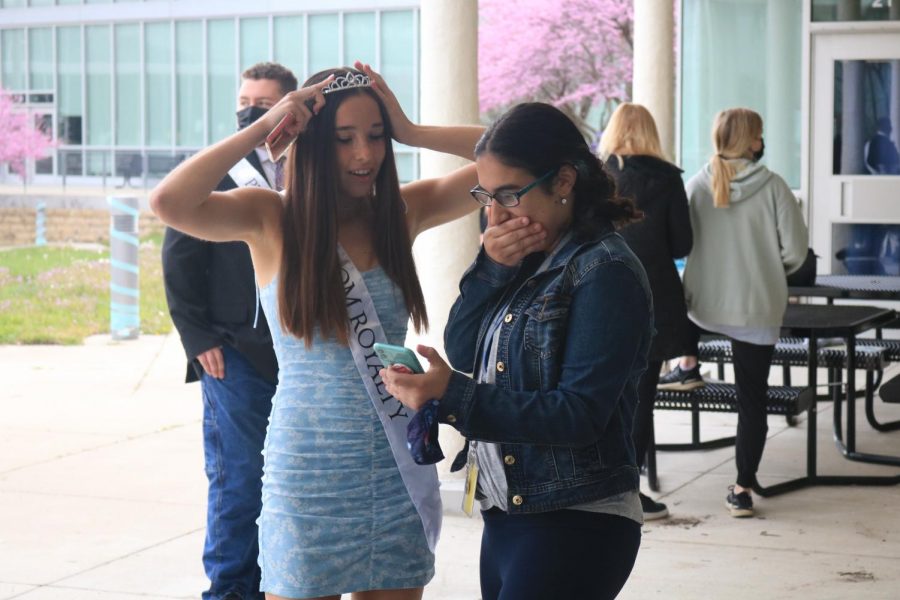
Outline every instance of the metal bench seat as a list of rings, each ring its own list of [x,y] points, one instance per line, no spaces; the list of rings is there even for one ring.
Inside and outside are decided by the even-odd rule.
[[[891,352],[890,341],[882,340],[867,340],[859,339],[856,346],[856,369],[877,371],[883,369],[885,364],[890,361]],[[806,340],[802,338],[788,338],[779,338],[775,348],[772,363],[785,366],[808,366],[808,348]],[[721,364],[733,362],[731,341],[727,339],[714,339],[706,341],[702,341],[699,346],[699,360],[709,362],[715,362]],[[818,349],[818,364],[824,368],[845,368],[847,364],[847,355],[845,346],[825,346]],[[896,351],[896,360],[900,360],[900,341],[898,341]],[[720,378],[724,377],[720,372]]]
[[[884,432],[900,429],[900,420],[885,422],[879,421],[875,413],[874,399],[876,390],[881,386],[885,366],[891,363],[900,362],[900,340],[884,339],[858,338],[855,348],[856,369],[866,371],[864,390],[856,391],[856,396],[865,398],[865,412],[867,420],[874,429]],[[774,352],[772,362],[782,367],[783,383],[788,386],[792,384],[790,368],[796,366],[805,367],[808,363],[808,347],[805,338],[785,337],[779,339]],[[843,380],[842,370],[847,366],[847,354],[845,345],[820,347],[818,353],[818,366],[828,369],[827,383],[831,388],[831,395],[820,395],[820,399],[833,398],[840,393]],[[731,342],[728,338],[714,338],[701,341],[698,354],[701,361],[718,363],[718,379],[725,379],[724,365],[733,361]],[[788,423],[793,425],[793,418],[788,415]]]
[[[656,444],[652,427],[646,463],[648,479],[651,490],[659,491],[656,464],[656,450],[690,450],[720,448],[735,444],[734,436],[704,441],[700,440],[700,412],[737,412],[736,388],[734,384],[726,383],[708,383],[703,387],[689,391],[657,390],[654,406],[654,410],[683,410],[692,412],[692,438],[690,443],[676,444]],[[767,413],[792,418],[807,410],[811,406],[813,390],[805,387],[769,386],[767,398]]]

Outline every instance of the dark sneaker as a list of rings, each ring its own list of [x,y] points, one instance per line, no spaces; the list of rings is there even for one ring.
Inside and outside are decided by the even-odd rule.
[[[639,493],[643,514],[644,521],[660,519],[668,517],[669,513],[665,504],[655,501],[642,493]]]
[[[693,368],[684,371],[679,364],[670,372],[660,377],[657,389],[679,391],[688,391],[705,386],[705,383],[700,372],[700,365],[698,364]]]
[[[729,492],[726,498],[726,506],[730,511],[732,517],[744,518],[753,516],[754,514],[752,497],[749,492],[734,493],[734,485],[728,487]]]

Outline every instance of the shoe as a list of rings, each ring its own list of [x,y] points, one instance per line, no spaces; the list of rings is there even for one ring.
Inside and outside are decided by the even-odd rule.
[[[698,364],[689,370],[684,370],[678,365],[670,372],[660,377],[657,388],[663,390],[684,391],[688,391],[702,387],[706,385],[700,372],[700,365]]]
[[[665,504],[655,501],[642,493],[639,493],[640,500],[642,508],[644,521],[648,521],[665,518],[669,516],[668,510]]]
[[[730,511],[732,517],[743,518],[754,516],[753,503],[752,498],[749,492],[734,493],[734,485],[728,487],[729,493],[726,498],[726,506]]]

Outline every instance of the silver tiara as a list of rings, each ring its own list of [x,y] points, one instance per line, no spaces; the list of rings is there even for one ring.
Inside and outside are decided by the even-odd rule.
[[[366,74],[347,72],[346,74],[336,77],[332,82],[322,89],[322,93],[326,95],[330,93],[354,88],[367,87],[371,87],[371,80]]]

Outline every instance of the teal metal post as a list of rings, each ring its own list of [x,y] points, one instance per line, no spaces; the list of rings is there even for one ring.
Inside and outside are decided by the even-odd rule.
[[[110,322],[112,339],[117,340],[136,339],[139,334],[140,324],[139,305],[138,226],[139,208],[138,199],[133,197],[109,197],[108,202],[111,214],[110,235],[110,263],[111,267],[110,298]]]
[[[43,202],[38,202],[36,206],[35,227],[35,246],[44,246],[47,244],[46,235],[46,204]]]

